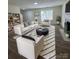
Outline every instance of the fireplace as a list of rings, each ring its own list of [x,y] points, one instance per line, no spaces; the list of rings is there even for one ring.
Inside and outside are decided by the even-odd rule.
[[[70,39],[70,22],[68,20],[66,23],[65,21],[65,26],[64,30],[65,32],[68,36]]]

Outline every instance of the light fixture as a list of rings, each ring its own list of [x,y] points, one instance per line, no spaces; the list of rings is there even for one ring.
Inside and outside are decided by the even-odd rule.
[[[35,2],[34,4],[37,5],[39,3]]]

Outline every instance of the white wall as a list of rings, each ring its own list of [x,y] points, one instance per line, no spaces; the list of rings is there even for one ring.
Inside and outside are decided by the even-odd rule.
[[[31,22],[33,19],[33,11],[31,10],[27,10],[29,11],[26,11],[23,13],[24,19],[25,24],[28,24],[26,23],[31,24]]]
[[[61,24],[64,29],[64,25],[66,17],[68,18],[68,20],[69,22],[70,14],[65,13],[65,11],[66,3],[70,0],[67,0],[64,4],[63,2],[62,9],[62,22],[61,20],[62,23]],[[67,17],[67,15],[68,15],[68,16]]]
[[[56,17],[58,16],[62,16],[62,6],[55,6],[57,7],[53,7],[53,19],[52,24],[56,24]]]
[[[62,7],[62,19],[61,24],[63,28],[64,28],[65,16],[65,4],[63,4]]]
[[[70,23],[70,13],[65,13],[65,22],[69,21]]]
[[[34,19],[34,13],[35,11],[39,13],[39,17],[38,18],[39,18],[39,20],[38,21],[40,22],[41,19],[40,19],[41,17],[40,17],[40,12],[41,10],[52,9],[53,10],[53,16],[52,17],[53,17],[53,20],[51,21],[51,24],[56,24],[56,18],[57,16],[62,16],[62,6],[49,7],[49,8],[38,8],[38,9],[25,10],[23,14],[24,19],[28,22],[28,19],[30,21],[30,19],[32,20]],[[31,13],[29,14],[29,13]],[[29,19],[29,18],[31,18]]]
[[[12,5],[8,5],[8,12],[11,13],[20,13],[20,8],[17,6]]]
[[[41,19],[40,14],[40,9],[27,9],[25,10],[24,10],[22,14],[23,14],[24,21],[27,26],[27,24],[31,24],[31,22],[35,20],[35,14],[38,13],[40,15],[37,16],[39,24],[41,20],[40,17]]]

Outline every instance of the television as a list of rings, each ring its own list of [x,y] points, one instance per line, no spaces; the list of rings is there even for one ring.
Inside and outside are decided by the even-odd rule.
[[[70,0],[66,5],[65,12],[70,12]]]

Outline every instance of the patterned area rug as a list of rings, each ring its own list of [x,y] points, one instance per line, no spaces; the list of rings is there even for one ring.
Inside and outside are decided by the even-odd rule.
[[[56,59],[56,55],[55,44],[55,26],[46,27],[49,29],[49,34],[48,35],[44,37],[44,47],[42,51],[41,52],[40,56],[44,58],[45,59]],[[36,32],[35,31],[37,30],[34,30],[32,31],[26,35],[34,37],[35,36],[36,38]],[[15,38],[19,37],[17,36],[13,37]]]
[[[51,26],[47,28],[49,28],[49,34],[48,35],[44,37],[44,49],[42,50],[40,55],[46,59],[56,59],[56,55],[55,46],[55,26]]]

